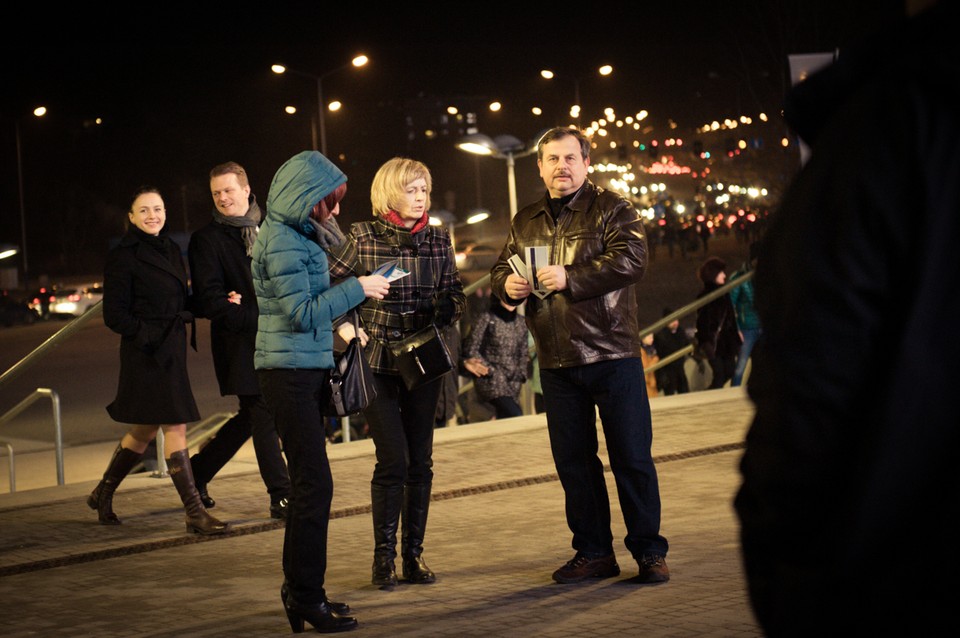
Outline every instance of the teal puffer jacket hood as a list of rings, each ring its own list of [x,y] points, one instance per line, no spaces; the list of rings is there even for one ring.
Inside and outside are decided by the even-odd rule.
[[[269,192],[266,218],[259,231],[252,255],[251,268],[259,310],[254,360],[256,369],[288,368],[305,369],[333,368],[333,321],[365,300],[363,288],[355,277],[348,277],[332,286],[327,255],[314,239],[314,230],[308,218],[314,205],[346,180],[345,175],[323,156],[316,151],[300,153],[289,160],[277,171]]]
[[[323,198],[348,180],[346,175],[323,155],[315,151],[304,151],[292,157],[280,167],[274,177],[269,190],[266,202],[268,216],[272,216],[290,226],[301,229],[306,235],[312,235],[314,231],[308,220],[312,208]]]

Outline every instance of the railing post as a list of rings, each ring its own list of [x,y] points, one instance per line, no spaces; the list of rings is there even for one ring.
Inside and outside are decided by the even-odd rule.
[[[163,429],[159,428],[157,432],[156,439],[157,469],[150,476],[154,478],[164,478],[169,476],[167,465],[165,460],[164,445],[164,436]]]

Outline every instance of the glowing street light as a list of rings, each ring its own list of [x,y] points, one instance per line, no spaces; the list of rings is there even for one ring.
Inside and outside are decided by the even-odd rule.
[[[517,200],[515,170],[515,159],[533,154],[537,152],[536,143],[529,147],[515,137],[508,135],[503,135],[493,138],[479,133],[468,135],[462,139],[456,146],[461,150],[472,154],[495,157],[506,161],[508,170],[508,182],[510,213],[511,220],[516,214],[518,209]]]
[[[580,120],[581,104],[580,95],[580,77],[573,77],[575,94],[574,103],[570,110],[571,117],[575,117],[579,125]],[[597,73],[601,76],[609,76],[613,71],[613,67],[608,64],[602,66],[597,69]],[[544,79],[551,80],[556,77],[556,73],[549,69],[542,69],[540,74]]]
[[[318,124],[320,131],[320,152],[327,157],[327,150],[325,120],[325,108],[323,98],[322,82],[326,77],[352,66],[358,68],[364,66],[370,61],[366,55],[357,55],[351,62],[321,74],[317,75],[297,70],[278,64],[271,65],[271,69],[274,73],[281,74],[288,72],[292,74],[310,78],[316,81],[318,110]],[[342,107],[339,101],[330,104],[331,110],[335,111]],[[316,139],[314,139],[314,149],[317,150]]]

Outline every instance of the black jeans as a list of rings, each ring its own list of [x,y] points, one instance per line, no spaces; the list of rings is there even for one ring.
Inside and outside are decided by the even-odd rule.
[[[272,503],[276,503],[290,495],[290,482],[274,421],[261,395],[240,395],[239,400],[239,410],[191,460],[197,485],[206,486],[252,435],[254,448],[261,477],[266,487]]]
[[[657,473],[651,455],[652,433],[651,415],[642,365],[640,358],[627,358],[559,369],[540,369],[551,448],[564,492],[568,525],[573,533],[573,549],[596,558],[613,553],[610,506],[602,462],[598,455],[597,410],[600,416],[611,466],[627,531],[625,545],[637,561],[645,555],[667,555],[668,541],[659,534],[661,510]]]
[[[284,539],[282,562],[284,574],[293,598],[303,604],[319,603],[325,599],[324,581],[327,558],[327,543],[329,519],[333,490],[333,481],[326,450],[326,439],[319,401],[320,391],[327,378],[328,370],[271,369],[258,371],[262,392],[276,423],[288,462],[292,491]]]
[[[399,376],[394,375],[374,374],[377,399],[364,411],[375,446],[377,462],[374,469],[372,484],[384,488],[432,484],[432,450],[436,409],[444,378],[430,382],[411,391],[407,389]]]
[[[516,399],[510,396],[502,396],[494,398],[490,402],[495,410],[495,415],[497,419],[501,419],[514,417],[522,415],[522,410]]]

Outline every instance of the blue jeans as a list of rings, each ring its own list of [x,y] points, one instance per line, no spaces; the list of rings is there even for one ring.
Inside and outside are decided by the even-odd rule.
[[[324,583],[327,560],[327,545],[329,518],[333,492],[333,479],[326,451],[326,437],[319,401],[322,384],[326,382],[330,370],[290,369],[258,370],[262,394],[275,420],[287,459],[291,484],[291,495],[282,553],[282,565],[291,596],[299,602],[306,604],[319,603],[325,599]]]
[[[756,329],[741,329],[743,339],[736,366],[731,382],[731,386],[735,387],[741,385],[748,361],[754,346],[762,334],[762,330],[758,328]]]
[[[573,535],[572,545],[575,550],[594,558],[613,553],[610,506],[602,463],[599,457],[596,417],[599,412],[611,468],[627,530],[624,543],[635,559],[639,560],[645,555],[667,555],[668,541],[659,533],[661,508],[657,474],[651,455],[652,433],[651,415],[642,365],[640,358],[629,358],[558,369],[540,369],[551,449],[565,495],[566,518]]]

